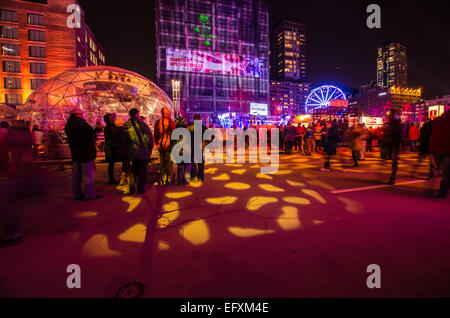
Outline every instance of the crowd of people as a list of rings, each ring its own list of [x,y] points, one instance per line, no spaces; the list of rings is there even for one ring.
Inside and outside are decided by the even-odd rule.
[[[202,120],[198,114],[190,125],[181,116],[173,120],[169,109],[163,107],[160,118],[152,129],[147,125],[137,109],[130,110],[127,122],[113,114],[106,114],[103,118],[105,125],[90,126],[84,118],[81,109],[74,107],[64,129],[72,155],[72,186],[74,199],[88,201],[99,199],[104,197],[96,193],[94,182],[96,157],[99,151],[99,139],[103,143],[102,147],[108,167],[108,183],[125,188],[124,194],[145,194],[147,185],[148,168],[154,147],[158,149],[160,170],[159,185],[186,185],[195,180],[204,181],[204,152],[207,142],[203,141],[197,147],[194,139],[196,126],[194,122]],[[286,127],[280,126],[280,148],[287,156],[296,152],[309,156],[315,153],[323,154],[325,159],[322,172],[330,172],[332,160],[337,154],[340,147],[347,146],[352,150],[352,167],[357,168],[360,162],[365,160],[367,152],[373,152],[375,146],[380,146],[380,159],[392,161],[392,171],[388,184],[393,185],[397,182],[400,152],[406,150],[418,153],[418,160],[412,172],[417,178],[417,171],[425,159],[429,158],[430,165],[428,179],[442,177],[438,198],[448,197],[450,170],[450,111],[448,111],[433,121],[429,120],[422,126],[415,124],[402,124],[397,114],[391,113],[383,127],[375,129],[368,128],[363,124],[351,126],[347,120],[320,121],[296,126],[291,122]],[[38,170],[32,166],[32,162],[38,159],[46,142],[56,143],[56,133],[45,133],[37,126],[31,127],[29,123],[22,121],[16,121],[11,126],[6,122],[0,122],[0,172],[6,182],[0,182],[0,197],[4,208],[1,216],[4,227],[2,245],[13,245],[20,242],[22,238],[15,221],[14,203],[23,199],[37,194],[40,189],[33,177]],[[190,160],[178,162],[176,175],[172,173],[174,166],[172,151],[174,146],[187,141],[183,139],[176,141],[172,141],[172,134],[176,128],[185,128],[190,134],[190,147],[180,147]],[[116,163],[121,163],[121,173],[117,181],[115,167]],[[205,125],[201,125],[202,136],[206,129]]]
[[[180,116],[173,122],[169,108],[163,108],[161,112],[161,119],[156,122],[153,132],[140,115],[136,108],[129,111],[129,120],[125,122],[114,114],[105,114],[104,119],[105,125],[102,130],[98,124],[94,130],[83,118],[83,112],[78,108],[74,108],[65,128],[65,132],[68,139],[72,155],[73,165],[72,187],[75,200],[97,200],[103,196],[96,194],[94,186],[95,161],[98,150],[98,134],[101,133],[104,140],[104,147],[105,159],[108,164],[108,179],[110,185],[118,185],[125,188],[124,194],[144,194],[146,190],[148,169],[154,147],[157,147],[159,154],[160,177],[159,184],[165,186],[172,184],[185,185],[196,179],[202,181],[204,180],[204,160],[194,160],[194,124],[188,126],[185,119]],[[174,163],[172,159],[172,147],[176,144],[172,139],[172,133],[175,129],[182,127],[188,129],[192,136],[191,162],[177,163],[177,178],[172,175]],[[116,163],[121,163],[121,174],[118,181],[115,175],[115,167]],[[85,193],[82,192],[82,182],[84,178]],[[198,114],[193,120],[202,120]],[[203,126],[203,133],[206,128]]]
[[[330,121],[320,120],[313,123],[293,125],[292,121],[286,126],[279,126],[280,132],[280,147],[286,155],[291,155],[296,151],[307,156],[317,153],[323,154],[325,158],[324,166],[320,171],[331,172],[331,158],[336,155],[339,147],[348,145],[352,153],[353,168],[359,167],[360,161],[366,160],[366,153],[373,152],[375,145],[379,146],[381,159],[392,161],[392,172],[388,184],[393,185],[397,182],[399,155],[401,151],[409,151],[418,154],[418,162],[413,171],[415,177],[419,167],[426,158],[430,158],[430,171],[427,179],[432,179],[439,176],[443,177],[438,197],[444,198],[448,196],[449,169],[448,162],[450,154],[450,110],[443,115],[433,121],[429,120],[421,127],[416,123],[402,123],[395,111],[390,114],[387,121],[382,127],[374,128],[368,128],[364,123],[350,126],[348,120]]]

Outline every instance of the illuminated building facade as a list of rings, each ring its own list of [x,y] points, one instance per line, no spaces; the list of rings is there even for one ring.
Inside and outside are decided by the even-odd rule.
[[[274,114],[282,114],[289,113],[291,116],[304,113],[304,107],[310,88],[311,84],[306,81],[307,74],[306,57],[307,42],[306,37],[306,25],[289,21],[280,21],[272,27],[270,41],[271,48],[270,52],[271,89],[271,108]]]
[[[289,21],[281,21],[272,28],[271,35],[271,46],[270,50],[271,68],[271,80],[296,81],[306,81],[306,29],[306,25]]]
[[[406,47],[398,43],[388,42],[378,49],[377,68],[377,85],[384,88],[390,88],[394,86],[407,87],[408,83],[407,78],[408,61],[407,60],[407,52]]]
[[[218,114],[227,112],[250,113],[250,103],[269,104],[269,24],[268,5],[266,0],[156,0],[157,80],[159,86],[170,96],[172,95],[172,79],[181,81],[180,95],[181,110],[191,119],[194,114],[201,114],[206,121],[213,120]]]
[[[422,97],[422,89],[416,89],[400,87],[396,87],[394,86],[387,90],[388,95],[388,99],[392,110],[401,111],[408,111],[409,106],[418,102]]]
[[[409,117],[411,122],[419,122],[423,123],[428,118],[433,119],[440,116],[444,112],[450,109],[450,95],[446,95],[446,96],[434,98],[433,99],[421,100],[416,103],[411,105],[410,110]]]
[[[270,96],[271,96],[270,109],[271,114],[275,116],[285,114],[294,115],[303,113],[304,109],[305,102],[310,90],[311,84],[309,83],[304,83],[289,81],[271,81]]]
[[[29,95],[39,87],[46,80],[55,76],[69,69],[78,67],[105,64],[105,52],[85,22],[84,12],[81,12],[81,29],[71,29],[67,27],[67,19],[70,14],[65,12],[67,7],[77,1],[69,0],[52,0],[36,2],[17,0],[5,0],[0,3],[0,42],[1,47],[0,92],[0,102],[14,107],[24,104]]]

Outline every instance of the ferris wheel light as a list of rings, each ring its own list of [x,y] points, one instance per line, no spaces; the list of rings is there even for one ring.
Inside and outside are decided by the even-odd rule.
[[[333,99],[340,99],[347,100],[346,96],[342,90],[335,86],[330,85],[326,85],[317,88],[312,91],[308,97],[306,101],[305,108],[306,113],[308,114],[312,113],[315,109],[328,108],[330,104]]]

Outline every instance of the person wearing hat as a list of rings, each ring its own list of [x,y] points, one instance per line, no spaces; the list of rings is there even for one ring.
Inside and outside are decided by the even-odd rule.
[[[68,120],[64,130],[68,139],[73,161],[72,180],[72,185],[74,197],[77,200],[84,200],[88,201],[98,199],[104,196],[96,194],[94,183],[95,166],[94,165],[97,154],[95,143],[96,139],[94,129],[84,120],[83,113],[80,108],[76,107],[72,109],[70,118]],[[82,188],[81,184],[84,177],[85,193],[82,192]]]
[[[145,187],[147,183],[147,178],[148,166],[153,149],[153,136],[149,127],[142,121],[138,110],[135,108],[129,111],[130,119],[125,123],[124,128],[127,132],[130,144],[130,156],[132,163],[131,169],[132,173],[129,181],[130,193],[135,192],[135,185],[137,180],[137,194],[145,194]]]

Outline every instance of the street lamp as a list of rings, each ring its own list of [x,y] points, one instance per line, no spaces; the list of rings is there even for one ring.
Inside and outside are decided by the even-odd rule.
[[[171,81],[172,87],[172,91],[174,107],[175,117],[178,117],[180,112],[180,97],[181,81],[179,80],[173,80]]]

